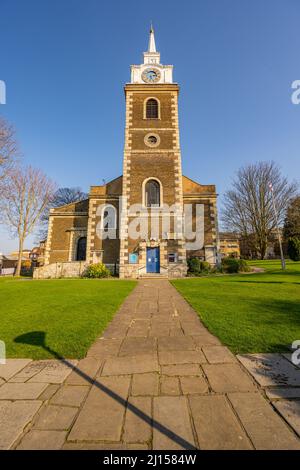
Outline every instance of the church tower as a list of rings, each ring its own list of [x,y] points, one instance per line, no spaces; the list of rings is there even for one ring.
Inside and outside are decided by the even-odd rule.
[[[182,176],[178,116],[178,101],[179,87],[172,79],[173,65],[161,65],[160,53],[156,51],[154,31],[151,25],[148,49],[144,54],[143,65],[131,65],[131,82],[125,85],[126,112],[124,158],[123,163],[123,199],[121,220],[120,277],[130,277],[150,273],[170,275],[170,268],[178,275],[186,275],[186,258],[185,243],[181,232],[178,228],[182,222],[183,208]],[[141,205],[141,217],[148,218],[148,227],[142,222],[143,229],[139,238],[132,236],[131,224],[137,215],[132,206]],[[170,227],[166,229],[163,223],[164,217],[170,217]],[[154,231],[150,229],[151,222],[158,227]],[[175,226],[177,233],[175,237]]]
[[[131,80],[124,87],[126,104],[125,137],[123,164],[123,174],[103,185],[91,186],[89,198],[50,210],[48,232],[45,254],[45,265],[35,270],[34,277],[69,277],[81,275],[89,264],[104,263],[109,270],[123,278],[158,277],[184,277],[187,272],[187,259],[196,258],[207,262],[214,266],[218,263],[218,238],[217,197],[215,184],[204,185],[182,175],[178,117],[178,105],[179,85],[173,82],[173,65],[162,65],[155,43],[154,31],[151,26],[148,49],[144,54],[142,65],[131,65]]]

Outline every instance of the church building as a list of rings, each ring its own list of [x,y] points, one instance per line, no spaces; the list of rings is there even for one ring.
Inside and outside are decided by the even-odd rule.
[[[137,278],[145,276],[162,277],[181,277],[187,274],[187,258],[196,257],[215,265],[218,259],[217,195],[214,185],[202,185],[190,178],[182,175],[178,112],[179,85],[173,81],[173,66],[162,64],[156,48],[153,28],[151,26],[148,50],[144,53],[142,65],[131,65],[131,81],[125,85],[125,136],[123,162],[123,175],[103,185],[91,186],[88,199],[51,209],[45,255],[45,266],[35,269],[35,277],[79,276],[88,264],[102,262],[113,272],[117,272],[121,278]]]

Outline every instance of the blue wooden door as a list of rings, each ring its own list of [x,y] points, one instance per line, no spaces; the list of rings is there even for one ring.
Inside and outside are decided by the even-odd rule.
[[[147,248],[147,272],[150,273],[159,273],[160,271],[159,252],[159,248],[157,247],[153,248]]]

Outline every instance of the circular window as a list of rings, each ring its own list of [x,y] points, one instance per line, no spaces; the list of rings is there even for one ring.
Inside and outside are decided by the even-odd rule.
[[[157,139],[154,135],[150,135],[147,140],[150,145],[155,145],[157,143]]]
[[[157,147],[160,143],[160,137],[156,134],[150,133],[146,135],[144,139],[145,144],[150,147]]]

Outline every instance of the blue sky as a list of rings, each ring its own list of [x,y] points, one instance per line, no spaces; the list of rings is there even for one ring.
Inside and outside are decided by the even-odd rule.
[[[300,47],[300,1],[295,0],[153,0],[149,2],[112,0],[108,2],[97,0],[0,0],[0,79],[7,83],[7,105],[0,105],[0,113],[15,125],[25,161],[42,169],[61,186],[80,186],[87,191],[90,185],[100,184],[121,174],[124,131],[124,99],[123,86],[130,78],[129,65],[142,62],[142,53],[147,48],[149,24],[153,20],[157,47],[161,54],[162,63],[174,65],[174,78],[181,86],[179,116],[180,120],[183,173],[204,184],[215,183],[221,198],[239,166],[258,160],[274,160],[280,164],[284,174],[299,181],[299,139],[300,107],[291,103],[291,83],[300,77],[299,53]],[[2,228],[0,232],[0,251],[5,253],[18,245]],[[30,247],[32,239],[25,244]]]

